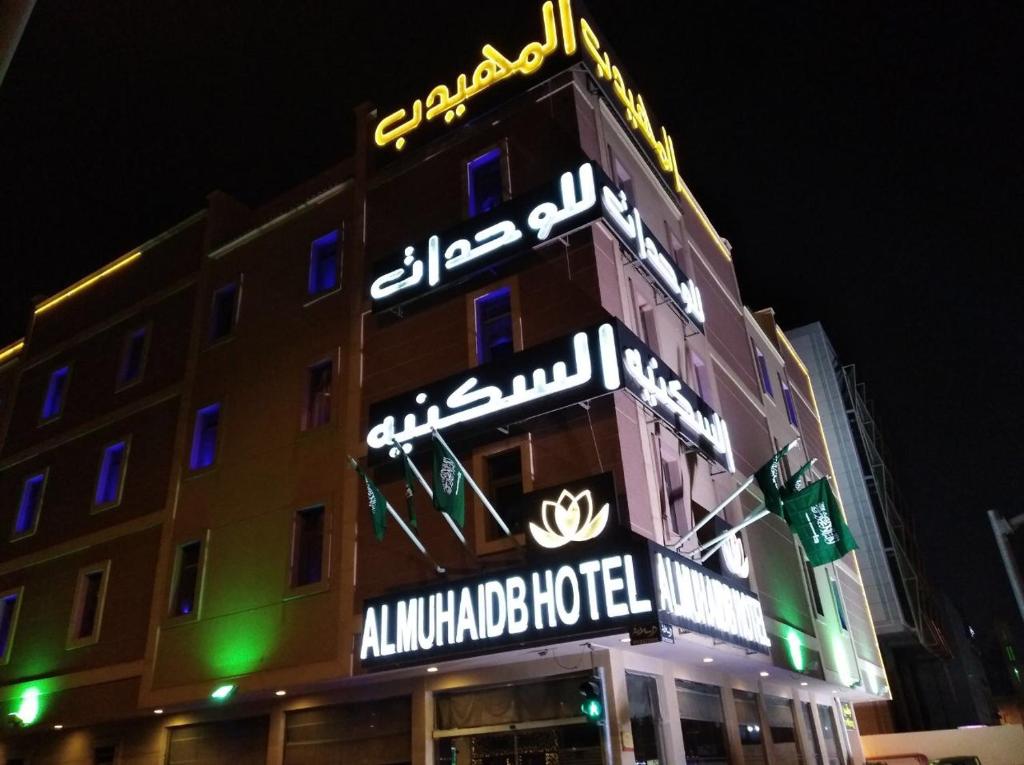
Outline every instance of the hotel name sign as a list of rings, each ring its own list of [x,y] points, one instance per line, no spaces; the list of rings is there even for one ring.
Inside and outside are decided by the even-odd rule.
[[[646,276],[668,299],[671,305],[700,331],[704,332],[705,314],[701,295],[696,283],[679,269],[674,258],[658,240],[624,192],[616,187],[596,164],[588,161],[562,174],[555,180],[532,192],[501,204],[492,210],[404,248],[402,253],[385,260],[372,278],[369,290],[374,311],[383,311],[454,286],[499,263],[532,253],[533,249],[602,218]]]
[[[663,125],[656,130],[649,115],[642,95],[627,86],[618,65],[613,62],[590,23],[583,17],[576,18],[570,0],[557,0],[557,13],[554,0],[549,0],[541,6],[543,32],[539,40],[527,43],[512,59],[488,43],[481,48],[481,59],[471,74],[458,74],[454,87],[444,84],[437,85],[423,98],[416,98],[408,108],[403,107],[381,118],[374,128],[374,140],[377,146],[402,150],[407,142],[406,137],[422,126],[440,119],[449,125],[462,117],[471,101],[503,81],[532,76],[541,69],[548,59],[560,55],[574,60],[580,54],[599,83],[606,82],[627,124],[643,140],[659,168],[677,193],[686,194],[685,186],[679,174],[673,140]]]

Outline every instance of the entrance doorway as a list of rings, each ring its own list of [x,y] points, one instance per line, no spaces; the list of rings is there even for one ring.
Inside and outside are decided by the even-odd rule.
[[[437,739],[437,765],[602,765],[601,729],[589,723],[577,723],[550,727],[482,733]]]

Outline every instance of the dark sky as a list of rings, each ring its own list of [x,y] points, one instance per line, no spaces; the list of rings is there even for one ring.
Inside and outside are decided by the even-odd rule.
[[[592,14],[659,118],[674,134],[681,170],[721,233],[732,242],[745,301],[752,309],[773,305],[784,328],[821,319],[845,362],[856,364],[875,401],[931,576],[980,626],[998,613],[1016,617],[983,511],[1024,512],[1021,460],[1022,362],[1020,243],[1024,237],[1024,136],[1020,100],[1024,87],[1024,10],[1019,2],[677,2],[591,1]],[[484,41],[516,47],[539,36],[539,1],[498,3],[377,1],[372,3],[197,0],[40,0],[0,93],[0,239],[4,268],[0,281],[0,345],[21,335],[32,295],[49,294],[198,210],[216,187],[256,203],[350,154],[353,106],[375,100],[385,113],[472,66]]]

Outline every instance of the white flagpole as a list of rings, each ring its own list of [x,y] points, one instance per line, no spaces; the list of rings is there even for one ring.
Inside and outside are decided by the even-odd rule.
[[[445,449],[446,449],[461,471],[467,483],[477,495],[483,504],[505,535],[513,539],[518,545],[519,543],[490,501],[484,494],[458,459],[454,453],[436,429],[432,428],[432,434]]]
[[[762,504],[755,508],[749,516],[741,522],[698,548],[701,563],[709,559],[730,537],[734,536],[741,530],[768,515],[771,512]]]
[[[392,517],[414,545],[435,568],[436,573],[441,574],[446,574],[446,569],[438,564],[428,552],[423,544],[392,506],[385,496],[384,498],[387,509]],[[351,465],[355,468],[357,465],[356,461],[350,456],[349,458]],[[361,475],[359,479],[365,481]]]
[[[405,456],[414,475],[430,498],[433,499],[433,493],[432,489],[426,481],[424,477],[415,464],[408,456]],[[441,514],[450,527],[452,531],[462,544],[468,549],[468,544],[461,530],[448,514],[442,512]],[[396,448],[401,449],[401,445],[396,441],[392,441]]]
[[[725,508],[730,503],[751,485],[754,481],[756,477],[752,476],[747,479],[732,493],[691,529],[679,542],[677,546],[682,546],[688,541],[705,525],[720,514]],[[791,449],[801,440],[798,436],[784,448],[787,453]]]

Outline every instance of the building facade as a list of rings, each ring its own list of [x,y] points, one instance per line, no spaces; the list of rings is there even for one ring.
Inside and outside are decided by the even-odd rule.
[[[892,687],[892,700],[858,704],[857,711],[864,733],[885,733],[997,723],[997,718],[974,637],[950,601],[929,587],[914,539],[913,528],[890,467],[880,429],[855,366],[842,364],[820,322],[792,329],[788,335],[809,369],[820,408],[821,423],[831,448],[836,480],[842,493],[850,525],[860,545],[858,560],[862,567],[866,592]]]
[[[744,308],[730,251],[678,175],[671,138],[638,98],[581,9],[564,0],[540,7],[544,35],[512,60],[488,45],[473,74],[389,114],[361,106],[352,158],[256,210],[216,192],[204,212],[36,307],[24,340],[0,352],[3,446],[0,456],[0,511],[12,532],[0,559],[2,691],[10,716],[2,745],[7,762],[481,763],[574,762],[834,763],[863,760],[850,703],[888,697],[888,685],[855,556],[812,569],[787,525],[774,515],[749,526],[714,556],[707,551],[761,501],[744,479],[793,439],[787,471],[815,458],[814,476],[832,473],[809,372],[769,312]],[[428,492],[459,478],[452,455],[472,478],[462,528],[431,508]],[[393,508],[382,530],[368,507],[368,488],[350,460],[381,489],[369,502]],[[412,479],[413,526],[402,452],[425,480]],[[588,690],[596,724],[580,706]]]

